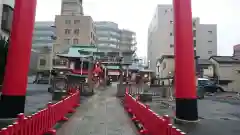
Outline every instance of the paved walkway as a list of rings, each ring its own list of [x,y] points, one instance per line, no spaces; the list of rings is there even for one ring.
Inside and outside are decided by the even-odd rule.
[[[57,135],[136,135],[136,130],[134,126],[128,117],[124,110],[119,101],[115,96],[116,92],[116,87],[115,85],[105,90],[101,91],[97,91],[96,93],[89,101],[82,104],[81,105],[77,111],[71,118],[68,122],[64,124],[62,128],[58,130]]]

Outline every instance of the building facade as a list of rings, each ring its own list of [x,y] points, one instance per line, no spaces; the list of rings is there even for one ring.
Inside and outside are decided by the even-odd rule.
[[[54,46],[54,52],[58,53],[59,52],[65,51],[67,49],[72,45],[75,44],[94,45],[96,40],[95,28],[93,22],[92,18],[89,16],[63,15],[57,15],[55,19],[56,33],[55,33],[57,38],[56,41],[57,46]]]
[[[83,15],[83,13],[82,0],[62,0],[61,7],[61,15]]]
[[[51,48],[54,42],[54,38],[53,38],[55,34],[54,22],[48,21],[38,21],[40,22],[35,22],[33,37],[32,42],[32,48],[37,49],[41,49],[43,47],[47,47]]]
[[[7,40],[9,37],[9,36],[11,29],[13,15],[13,11],[14,5],[15,0],[1,0],[0,3],[0,36],[5,39]]]
[[[239,59],[240,59],[240,44],[236,44],[238,45],[234,45],[233,50],[233,56]]]
[[[156,65],[156,61],[157,59],[162,57],[162,55],[174,55],[174,29],[173,24],[174,26],[173,13],[173,9],[172,5],[158,5],[155,12],[148,29],[148,48],[147,55],[150,65],[149,63],[151,70],[155,70]],[[193,43],[195,50],[196,55],[200,57],[200,59],[207,59],[211,56],[213,55],[217,55],[217,26],[212,24],[201,24],[200,22],[200,18],[193,18]]]
[[[119,28],[117,23],[106,21],[99,21],[94,23],[96,28],[96,32],[97,40],[96,45],[99,47],[103,47],[113,49],[118,49],[123,51],[128,50],[134,50],[136,45],[136,33],[132,31],[121,29]]]
[[[214,73],[217,78],[217,83],[223,87],[225,91],[229,91],[240,92],[240,84],[239,86],[240,80],[240,60],[235,58],[231,56],[212,56],[211,58],[210,56],[210,60],[214,65]]]
[[[54,45],[54,51],[55,53],[59,53],[65,51],[72,45],[75,44],[94,45],[96,40],[96,35],[95,28],[92,17],[90,16],[84,16],[83,12],[82,1],[83,0],[62,0],[61,9],[61,15],[57,15],[55,18],[55,23],[56,29],[55,33],[57,38],[56,41],[56,45]]]

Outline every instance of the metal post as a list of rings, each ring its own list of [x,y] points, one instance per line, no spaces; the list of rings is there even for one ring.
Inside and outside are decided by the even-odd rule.
[[[93,86],[92,79],[92,75],[93,61],[93,56],[89,56],[91,57],[88,57],[89,62],[88,75],[88,81],[89,91],[90,89],[93,93]]]
[[[82,76],[83,68],[83,58],[80,58],[81,65],[80,68],[81,68],[80,71],[81,69],[80,73]]]
[[[27,86],[27,77],[28,75],[32,43],[32,36],[34,27],[35,17],[36,6],[37,0],[15,0],[15,3],[13,15],[13,19],[10,40],[10,44],[8,50],[7,62],[6,67],[3,85],[1,99],[1,105],[0,118],[16,118],[18,113],[24,113],[25,101]]]
[[[175,56],[175,87],[176,93],[175,91],[176,99],[176,120],[183,121],[197,121],[198,119],[198,115],[197,102],[196,93],[195,70],[194,53],[193,38],[192,23],[191,0],[173,0],[174,14],[174,24]]]
[[[52,43],[51,51],[50,60],[50,68],[49,73],[50,71],[49,76],[49,84],[51,84],[52,73],[51,75],[51,73],[53,69],[53,58],[54,54],[53,56],[54,51],[54,47]]]

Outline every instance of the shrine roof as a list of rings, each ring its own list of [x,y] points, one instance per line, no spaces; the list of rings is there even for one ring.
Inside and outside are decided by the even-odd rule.
[[[57,54],[60,57],[67,57],[72,58],[87,57],[92,56],[93,51],[94,52],[97,52],[97,47],[90,45],[73,45],[65,51],[61,53]]]

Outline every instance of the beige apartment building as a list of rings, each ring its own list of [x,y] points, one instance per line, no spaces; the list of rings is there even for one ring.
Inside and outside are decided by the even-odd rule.
[[[70,47],[71,45],[75,44],[94,45],[96,41],[96,34],[95,29],[92,18],[90,16],[72,15],[57,15],[55,19],[55,24],[56,28],[55,32],[56,38],[57,36],[56,42],[54,46],[54,51],[55,53],[59,53],[64,51]]]
[[[55,16],[55,23],[54,36],[53,43],[49,46],[51,46],[51,51],[42,52],[40,56],[39,55],[38,66],[38,70],[44,71],[53,69],[52,68],[52,67],[59,68],[66,68],[68,64],[68,61],[64,59],[59,59],[56,55],[57,53],[61,53],[65,51],[73,45],[79,44],[86,45],[94,45],[96,41],[96,31],[95,26],[91,17],[92,16],[84,16],[83,12],[82,1],[83,0],[62,0],[61,3],[61,14]]]
[[[95,26],[91,17],[92,16],[84,16],[83,12],[82,1],[83,0],[62,0],[61,9],[61,15],[57,15],[55,18],[55,23],[56,29],[55,34],[57,38],[54,47],[54,53],[57,53],[62,52],[69,48],[71,45],[76,44],[92,45],[95,44],[96,40],[96,31]]]

